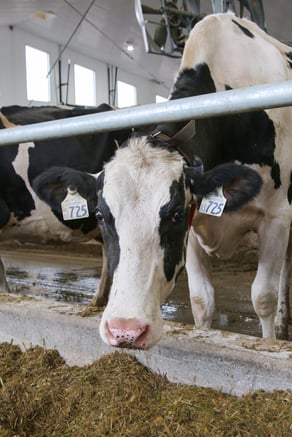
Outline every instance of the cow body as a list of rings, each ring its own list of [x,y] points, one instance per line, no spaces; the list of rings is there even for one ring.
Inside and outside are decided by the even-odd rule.
[[[90,173],[95,173],[103,168],[104,163],[113,155],[117,146],[116,141],[121,142],[128,136],[129,130],[117,132],[92,134],[38,142],[33,142],[1,147],[0,154],[0,241],[14,239],[23,242],[30,242],[45,243],[50,241],[67,242],[81,242],[88,241],[94,238],[100,241],[100,234],[94,211],[95,206],[89,205],[89,217],[78,220],[64,221],[61,210],[53,212],[49,206],[39,199],[32,187],[32,181],[45,170],[55,165],[62,165]],[[104,104],[96,108],[89,109],[78,107],[22,107],[14,106],[2,108],[0,116],[0,128],[7,128],[15,126],[66,118],[112,110],[108,105]],[[104,289],[106,282],[106,258],[103,269],[104,273],[101,283],[100,294],[95,295],[96,301],[103,300]],[[3,265],[1,265],[0,274],[0,281],[1,289],[5,291],[9,290]],[[66,195],[66,190],[63,194],[64,199]]]
[[[235,251],[242,237],[249,231],[255,231],[258,237],[259,247],[259,255],[257,272],[251,291],[253,305],[257,314],[260,318],[264,337],[274,337],[275,333],[274,325],[279,293],[279,312],[283,314],[286,310],[284,296],[287,292],[290,261],[287,250],[289,241],[292,212],[291,204],[292,134],[292,107],[286,107],[196,121],[196,134],[191,144],[192,149],[201,156],[206,168],[222,162],[236,161],[252,166],[262,176],[264,183],[262,191],[256,199],[235,213],[225,214],[219,218],[207,216],[198,212],[195,217],[188,244],[187,259],[187,268],[192,310],[197,325],[210,327],[214,308],[214,289],[212,285],[209,255],[215,255],[223,259],[229,258]],[[208,17],[195,26],[186,45],[179,73],[170,98],[174,98],[286,80],[292,79],[291,60],[291,48],[270,37],[250,21],[238,18],[231,14],[219,14]],[[178,129],[177,125],[169,125],[164,127],[170,136]],[[279,332],[281,336],[287,336],[287,326],[284,322]]]

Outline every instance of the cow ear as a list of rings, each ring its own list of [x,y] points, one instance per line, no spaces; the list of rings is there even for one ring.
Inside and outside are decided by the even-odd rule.
[[[229,163],[221,165],[201,175],[197,172],[192,172],[191,168],[188,169],[187,176],[187,183],[189,186],[192,193],[199,199],[214,191],[219,187],[223,187],[223,194],[226,199],[225,211],[235,211],[255,197],[259,193],[262,186],[262,179],[257,172],[250,168],[242,165]]]
[[[52,167],[45,171],[33,180],[32,186],[38,197],[50,206],[56,212],[61,213],[61,204],[67,195],[68,189],[77,190],[79,194],[87,200],[89,212],[94,212],[96,207],[97,200],[96,191],[96,182],[95,177],[86,173],[69,168],[63,167]]]

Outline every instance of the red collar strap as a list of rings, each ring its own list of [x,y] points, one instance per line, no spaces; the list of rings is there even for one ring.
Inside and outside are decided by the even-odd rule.
[[[189,229],[192,225],[193,220],[196,209],[196,205],[197,206],[195,202],[193,201],[190,206],[189,218],[188,225]]]

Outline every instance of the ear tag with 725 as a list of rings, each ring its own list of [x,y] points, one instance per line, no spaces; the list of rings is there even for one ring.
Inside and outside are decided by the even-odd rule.
[[[220,187],[219,187],[214,191],[210,193],[202,199],[201,204],[199,210],[199,212],[210,215],[214,216],[219,217],[222,215],[226,202],[226,198],[224,197],[223,192],[222,186]]]
[[[71,189],[69,186],[67,189],[67,194],[61,205],[62,212],[64,221],[65,220],[81,219],[84,218],[89,217],[88,207],[87,200],[80,195],[76,189]]]

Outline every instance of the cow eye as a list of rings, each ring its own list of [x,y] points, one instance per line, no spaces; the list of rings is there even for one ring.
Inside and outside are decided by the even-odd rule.
[[[184,217],[184,211],[181,209],[177,209],[179,210],[176,210],[172,216],[172,222],[174,223],[178,223],[183,221]]]
[[[99,223],[103,223],[104,221],[104,217],[102,213],[99,209],[96,209],[95,216],[97,220]]]

